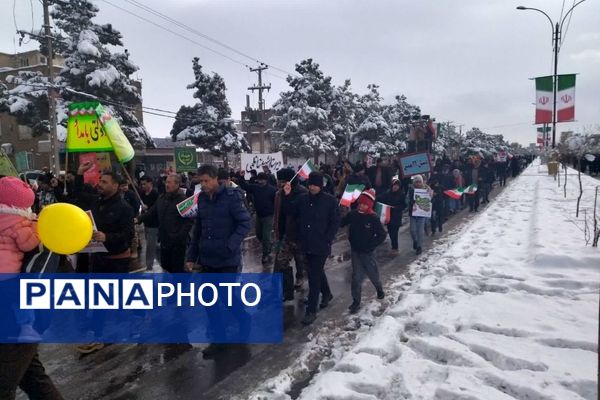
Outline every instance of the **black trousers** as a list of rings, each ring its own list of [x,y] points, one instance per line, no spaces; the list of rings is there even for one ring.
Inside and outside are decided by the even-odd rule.
[[[0,399],[5,400],[15,400],[17,387],[19,387],[33,400],[62,400],[63,398],[45,371],[44,367],[38,357],[38,344],[0,344]]]
[[[395,224],[391,224],[391,223],[387,225],[388,231],[389,236],[391,241],[391,245],[392,249],[397,250],[398,248],[398,233],[401,225]]]
[[[309,287],[308,304],[306,310],[307,313],[316,313],[319,301],[319,294],[323,294],[323,297],[331,295],[331,294],[324,268],[325,263],[328,257],[327,255],[322,255],[306,254]]]
[[[477,211],[480,203],[480,194],[478,189],[474,194],[468,195],[466,196],[468,200],[470,211]]]
[[[160,259],[161,267],[165,270],[170,273],[180,273],[184,272],[184,267],[186,251],[186,247],[185,243],[182,245],[166,245],[163,243],[161,243],[160,252]]]

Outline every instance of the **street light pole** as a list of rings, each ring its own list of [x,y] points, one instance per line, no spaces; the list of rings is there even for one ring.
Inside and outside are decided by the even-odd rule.
[[[553,78],[553,102],[552,125],[552,148],[555,148],[556,142],[556,117],[558,73],[558,61],[559,43],[562,32],[562,26],[567,17],[577,6],[586,0],[580,0],[569,9],[560,22],[554,23],[547,13],[539,9],[521,6],[515,7],[519,10],[531,10],[540,12],[548,19],[551,25],[553,40],[554,65]]]

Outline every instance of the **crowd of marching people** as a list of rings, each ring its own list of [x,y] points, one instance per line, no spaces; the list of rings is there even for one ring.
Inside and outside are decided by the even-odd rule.
[[[334,165],[307,163],[297,168],[287,167],[273,173],[265,166],[262,171],[242,171],[219,169],[211,165],[203,165],[196,172],[155,178],[144,176],[134,183],[124,179],[116,172],[103,171],[96,186],[84,183],[84,174],[93,166],[86,162],[62,178],[49,173],[39,176],[36,185],[28,185],[17,178],[5,177],[0,179],[0,252],[10,263],[2,266],[2,272],[18,272],[27,253],[40,244],[35,235],[35,215],[54,202],[68,202],[92,213],[95,226],[92,240],[104,246],[105,252],[82,253],[62,259],[78,272],[127,273],[134,269],[154,271],[156,263],[166,272],[239,273],[243,271],[242,243],[253,229],[261,249],[261,262],[265,271],[281,273],[283,277],[282,299],[289,302],[308,283],[305,314],[302,323],[308,325],[315,321],[318,310],[325,308],[334,299],[324,269],[340,227],[348,226],[352,272],[350,313],[360,310],[362,285],[365,275],[373,285],[378,299],[385,297],[374,251],[389,237],[392,254],[399,252],[399,229],[408,222],[415,255],[422,254],[425,236],[443,232],[445,221],[466,207],[474,214],[489,201],[489,195],[495,186],[504,186],[508,177],[515,177],[533,159],[516,156],[504,161],[475,157],[451,161],[446,157],[435,160],[429,173],[403,177],[398,161],[377,159],[373,166],[341,160]],[[40,385],[60,399],[40,368],[36,350],[32,349],[30,354],[20,365],[18,382],[30,373],[38,374],[31,385]],[[104,345],[98,340],[77,347],[82,354],[100,350]],[[203,353],[208,359],[223,350],[223,345],[211,344]],[[431,211],[425,216],[416,212],[423,204],[419,194],[424,194]],[[196,209],[191,215],[181,207],[191,196]],[[102,334],[102,322],[93,329],[98,338]],[[348,187],[356,191],[348,202]]]

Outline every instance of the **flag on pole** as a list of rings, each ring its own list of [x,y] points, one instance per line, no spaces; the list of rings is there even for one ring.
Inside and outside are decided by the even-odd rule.
[[[464,193],[468,195],[473,195],[478,189],[477,190],[477,185],[473,184],[471,184],[466,188],[464,189]]]
[[[351,204],[358,199],[363,190],[364,190],[365,186],[361,184],[348,184],[346,187],[344,192],[340,200],[340,204],[346,207],[350,207]]]
[[[182,218],[193,218],[196,216],[198,208],[197,206],[198,198],[199,193],[196,193],[176,205],[178,211]]]
[[[390,221],[391,217],[391,210],[393,207],[389,205],[378,202],[376,202],[375,207],[375,211],[383,225],[387,225]]]
[[[464,193],[465,189],[462,187],[457,187],[459,188],[444,191],[444,194],[455,200],[459,200]]]
[[[297,175],[303,180],[307,180],[309,176],[310,173],[316,171],[317,169],[313,162],[310,159],[306,161],[298,172]]]
[[[536,92],[536,107],[535,124],[552,123],[553,101],[553,76],[546,76],[535,78]]]
[[[570,74],[568,75],[558,75],[557,92],[557,116],[556,118],[557,122],[565,122],[574,121],[575,107],[575,86],[576,74]]]

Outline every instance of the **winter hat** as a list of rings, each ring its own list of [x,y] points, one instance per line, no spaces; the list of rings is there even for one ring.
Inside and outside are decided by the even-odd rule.
[[[8,206],[25,209],[29,208],[33,205],[35,197],[34,193],[28,185],[17,177],[8,177],[0,178],[0,203]]]
[[[281,181],[285,181],[290,182],[293,178],[295,174],[294,170],[290,168],[284,168],[278,171],[277,172],[277,179]]]
[[[424,181],[422,176],[420,175],[414,175],[412,178],[413,182],[419,182],[423,183],[423,181]]]
[[[309,186],[312,185],[317,186],[322,188],[324,183],[323,176],[320,172],[318,172],[314,171],[310,173],[308,178],[308,182],[307,182]]]
[[[266,173],[262,172],[260,174],[259,172],[256,178],[258,180],[266,180],[264,181],[268,180],[268,177]]]
[[[370,210],[372,210],[375,202],[376,194],[375,190],[373,189],[369,189],[364,191],[359,195],[359,196],[357,200],[358,204],[363,204],[367,205]]]
[[[396,178],[392,178],[391,185],[393,186],[395,184],[401,185],[401,181],[398,178],[394,177]]]

